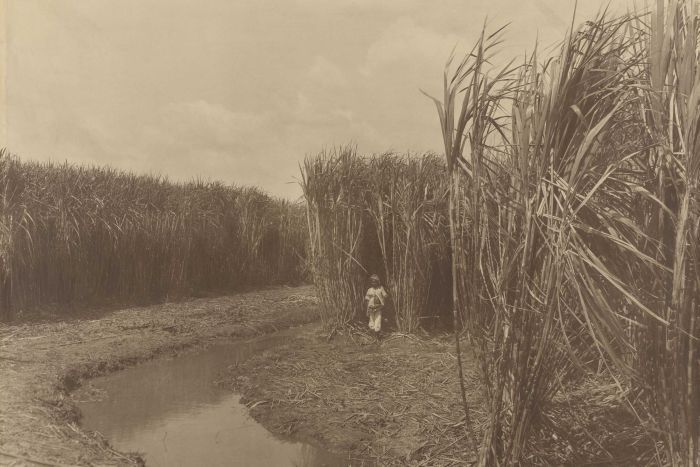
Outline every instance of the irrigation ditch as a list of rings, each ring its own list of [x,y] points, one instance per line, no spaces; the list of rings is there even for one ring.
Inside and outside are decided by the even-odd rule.
[[[247,338],[317,321],[317,302],[310,286],[271,288],[224,297],[202,299],[144,307],[138,307],[110,312],[97,319],[77,319],[56,321],[12,323],[0,326],[0,415],[0,464],[25,465],[140,465],[142,461],[138,454],[118,452],[100,434],[84,430],[80,423],[81,416],[70,394],[91,378],[112,373],[158,357],[168,357],[195,352],[220,342]]]
[[[379,343],[355,326],[329,337],[318,321],[318,300],[311,286],[270,288],[235,295],[111,311],[97,318],[11,323],[0,327],[0,465],[142,465],[163,465],[162,451],[149,457],[148,424],[157,417],[158,405],[216,398],[210,412],[189,413],[181,420],[205,420],[203,425],[218,432],[211,435],[224,440],[232,422],[245,424],[241,408],[283,443],[262,446],[257,458],[261,462],[276,454],[302,465],[393,465],[436,463],[447,466],[474,457],[469,445],[465,444],[453,372],[455,358],[447,335],[387,333]],[[113,418],[139,419],[142,439],[119,450],[118,421]],[[106,412],[114,420],[101,422],[88,412],[90,403],[103,399],[106,393],[113,407]],[[477,407],[482,397],[476,368],[468,364],[470,400]],[[187,442],[196,454],[200,430],[185,429]],[[177,443],[177,420],[167,428],[171,442]],[[204,369],[218,358],[225,362],[213,371]],[[195,368],[189,382],[182,382],[187,366]],[[119,386],[128,403],[119,405]],[[244,359],[234,356],[248,345]],[[96,430],[112,422],[113,429]],[[223,460],[210,458],[212,466]],[[229,451],[223,465],[232,459]],[[163,370],[168,374],[157,381]]]

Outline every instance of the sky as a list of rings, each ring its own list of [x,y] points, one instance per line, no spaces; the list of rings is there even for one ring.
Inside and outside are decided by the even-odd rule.
[[[352,143],[362,153],[441,151],[441,137],[435,107],[418,89],[440,96],[444,64],[453,48],[462,52],[474,43],[486,18],[491,29],[509,23],[501,51],[503,59],[524,56],[537,41],[544,47],[561,40],[572,19],[575,0],[78,0],[0,0],[0,64],[5,64],[0,80],[0,144],[24,160],[65,161],[91,165],[107,165],[140,173],[159,174],[180,182],[197,178],[241,185],[256,185],[276,196],[299,198],[299,165],[306,155]],[[592,17],[603,5],[622,12],[632,0],[578,0],[576,23]]]

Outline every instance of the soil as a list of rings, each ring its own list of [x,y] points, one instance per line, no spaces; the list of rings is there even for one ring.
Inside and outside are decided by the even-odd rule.
[[[476,461],[478,445],[487,424],[487,405],[475,357],[466,345],[463,363],[471,432],[467,432],[457,377],[453,337],[446,335],[407,336],[396,333],[387,335],[378,341],[359,327],[329,338],[316,326],[304,329],[283,345],[271,348],[237,366],[229,367],[228,375],[219,383],[240,393],[252,416],[272,432],[310,441],[350,455],[358,464],[430,466],[470,465]],[[542,430],[535,429],[531,435],[523,465],[595,465],[628,466],[644,465],[655,448],[628,408],[625,393],[619,393],[609,376],[594,375],[565,388],[550,403],[546,411],[540,413]]]
[[[138,465],[143,462],[137,455],[115,452],[99,434],[83,431],[79,424],[80,415],[70,397],[70,392],[80,386],[85,379],[115,371],[161,355],[171,355],[204,347],[224,338],[249,337],[318,320],[317,301],[311,286],[273,288],[223,297],[126,309],[107,313],[97,319],[85,319],[0,325],[0,465]]]
[[[284,345],[271,348],[237,366],[230,367],[227,377],[219,383],[242,394],[242,401],[248,405],[252,416],[272,432],[310,441],[351,455],[358,465],[466,465],[476,460],[475,439],[481,435],[479,427],[485,416],[483,399],[473,358],[467,353],[464,367],[472,428],[479,432],[468,435],[465,428],[463,407],[459,396],[453,340],[448,336],[419,337],[396,334],[385,335],[379,340],[359,329],[333,336],[331,340],[317,326],[305,329]]]
[[[486,421],[486,405],[474,358],[467,349],[463,358],[471,431],[467,429],[458,387],[453,339],[446,334],[411,336],[395,333],[385,334],[378,340],[361,326],[327,336],[318,322],[318,305],[312,286],[267,289],[230,296],[113,311],[92,319],[0,325],[0,465],[138,465],[143,462],[136,454],[117,452],[98,434],[80,428],[80,415],[70,395],[87,379],[159,356],[200,349],[223,339],[250,337],[303,324],[283,343],[229,368],[217,383],[240,393],[252,416],[273,433],[309,442],[355,459],[357,465],[467,465],[476,459],[476,446]],[[547,416],[557,435],[534,435],[528,465],[596,464],[639,465],[640,452],[651,450],[630,415],[624,397],[616,396],[615,385],[598,380],[580,381],[573,391],[565,391],[554,400]]]
[[[137,454],[116,452],[101,435],[81,429],[80,415],[70,396],[85,380],[154,358],[202,348],[224,338],[247,337],[316,321],[310,326],[301,327],[285,345],[274,347],[231,369],[219,384],[241,392],[252,416],[274,433],[314,442],[339,453],[349,453],[363,464],[462,464],[472,458],[455,380],[455,359],[452,342],[447,336],[427,338],[396,334],[384,335],[379,341],[361,330],[348,330],[329,339],[318,322],[318,306],[312,286],[270,289],[236,295],[112,311],[98,318],[0,326],[0,465],[140,465],[142,461]],[[482,404],[471,359],[467,358],[466,372],[473,417],[479,418]]]

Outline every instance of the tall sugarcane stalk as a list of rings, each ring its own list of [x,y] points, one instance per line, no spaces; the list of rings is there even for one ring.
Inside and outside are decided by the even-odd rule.
[[[478,201],[480,180],[478,159],[487,143],[490,131],[497,127],[493,114],[502,95],[494,92],[507,77],[511,71],[509,64],[498,72],[493,80],[487,79],[484,68],[500,42],[500,34],[503,28],[488,36],[484,27],[475,46],[462,60],[448,79],[448,75],[454,56],[450,56],[444,72],[442,101],[425,94],[435,103],[440,121],[448,171],[450,179],[449,196],[449,209],[454,337],[457,356],[457,373],[467,430],[471,433],[471,421],[464,383],[460,335],[463,331],[463,317],[468,331],[474,338],[476,310],[479,301],[478,258],[472,256],[467,275],[461,273],[464,269],[461,235],[463,224],[461,211],[460,186],[462,176],[471,183],[472,203],[472,229],[479,228],[479,208]],[[460,295],[460,283],[466,279],[471,288],[464,301]],[[461,107],[457,108],[458,93],[463,93]],[[474,242],[474,231],[468,233]],[[471,253],[476,252],[472,246]]]
[[[363,289],[370,271],[381,276],[390,293],[396,327],[401,332],[415,332],[427,311],[433,272],[433,262],[444,248],[447,212],[445,197],[444,164],[432,154],[402,156],[387,154],[363,157],[350,148],[337,151],[323,151],[316,156],[307,158],[302,168],[302,185],[306,198],[312,270],[322,303],[322,319],[330,332],[345,327],[361,315]]]
[[[653,364],[639,360],[642,373],[651,384],[650,414],[663,432],[666,462],[676,465],[694,466],[700,462],[699,428],[700,408],[700,365],[696,353],[697,341],[700,337],[700,325],[697,314],[700,291],[700,259],[697,246],[700,217],[698,213],[700,165],[700,72],[698,68],[698,38],[700,27],[697,2],[677,0],[658,1],[648,26],[649,91],[645,94],[646,108],[650,110],[646,128],[657,145],[653,154],[658,161],[659,195],[665,209],[657,209],[656,217],[664,220],[659,229],[659,240],[664,247],[661,259],[670,269],[662,314],[668,325],[662,332],[651,323],[642,339],[652,343],[655,354]]]
[[[159,177],[140,176],[107,168],[89,168],[66,164],[47,164],[24,162],[2,151],[0,155],[0,297],[3,318],[11,318],[21,310],[57,305],[60,312],[69,313],[73,305],[101,305],[114,302],[127,304],[149,302],[188,296],[193,293],[231,291],[245,286],[302,281],[304,272],[303,206],[274,199],[255,188],[240,188],[215,182],[172,183]]]

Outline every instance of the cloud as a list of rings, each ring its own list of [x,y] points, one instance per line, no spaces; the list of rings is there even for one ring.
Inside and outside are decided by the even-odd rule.
[[[336,102],[323,99],[312,99],[306,93],[300,92],[297,95],[296,105],[286,112],[281,112],[271,118],[271,122],[278,126],[282,126],[294,123],[298,123],[309,126],[328,127],[328,126],[348,124],[353,121],[355,115],[353,111],[347,108],[338,106]]]
[[[409,71],[418,72],[429,67],[441,69],[450,51],[459,41],[459,37],[453,34],[445,34],[417,25],[412,18],[401,17],[388,27],[375,42],[368,49],[365,65],[360,70],[363,75],[370,76],[382,70],[389,69],[399,69],[403,72]]]
[[[201,100],[186,102],[168,104],[162,112],[163,118],[167,124],[174,126],[178,129],[188,128],[201,132],[218,140],[227,141],[242,134],[254,132],[260,128],[264,121],[263,116],[249,113],[233,111],[221,105]]]
[[[140,161],[132,164],[147,172],[165,172],[180,180],[196,177],[219,179],[243,184],[263,186],[275,194],[296,198],[301,193],[293,181],[298,175],[298,163],[301,158],[325,146],[330,146],[379,136],[375,129],[363,121],[355,121],[353,110],[335,106],[316,95],[300,91],[294,97],[258,114],[234,110],[229,107],[201,100],[171,103],[163,107],[150,118],[148,124],[143,126],[129,146],[129,151],[141,155]],[[344,135],[342,140],[336,139],[340,133]]]
[[[263,130],[267,119],[265,115],[234,111],[222,105],[211,103],[204,100],[170,103],[160,109],[138,133],[133,150],[152,153],[147,156],[161,159],[163,154],[172,161],[169,166],[175,166],[176,173],[182,177],[192,173],[192,161],[199,160],[197,171],[208,168],[215,169],[217,164],[224,163],[238,165],[244,164],[248,168],[257,168],[257,161],[250,157]],[[208,170],[207,176],[215,174],[216,170]],[[210,156],[209,161],[202,156]],[[177,167],[178,162],[183,165]]]
[[[502,58],[520,56],[539,32],[540,43],[547,45],[560,39],[570,20],[575,0],[539,0],[534,4],[517,0],[445,0],[433,6],[418,0],[267,0],[260,2],[169,0],[125,0],[123,9],[104,8],[106,1],[64,0],[9,0],[7,14],[12,27],[7,53],[7,145],[23,157],[107,164],[130,170],[162,173],[180,181],[200,176],[261,186],[277,194],[297,195],[299,190],[286,184],[298,174],[298,160],[322,148],[355,142],[361,151],[440,149],[440,131],[433,104],[418,92],[419,88],[440,96],[444,63],[455,44],[457,58],[474,43],[487,13],[494,28],[510,21]],[[577,22],[590,16],[605,0],[578,2]],[[620,6],[632,0],[612,0]]]
[[[315,83],[330,86],[346,87],[348,85],[348,81],[342,70],[335,64],[323,56],[316,56],[314,62],[308,72],[308,77]]]

